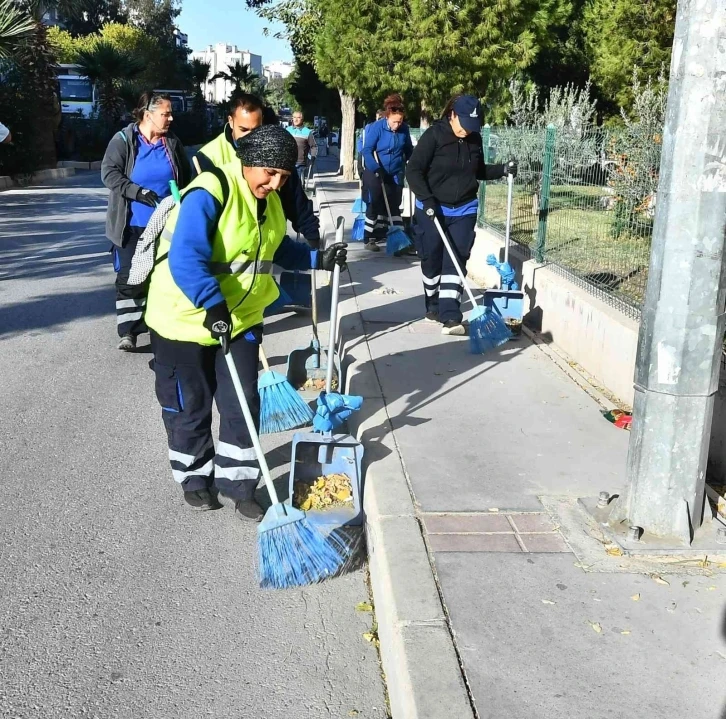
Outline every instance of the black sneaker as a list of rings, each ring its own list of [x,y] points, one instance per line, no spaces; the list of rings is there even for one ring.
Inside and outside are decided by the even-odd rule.
[[[255,522],[260,522],[264,515],[262,508],[253,498],[242,500],[237,500],[235,504],[235,516],[242,521]]]
[[[123,351],[130,351],[136,348],[137,341],[136,337],[130,334],[127,334],[120,338],[119,343],[118,341],[117,349]]]
[[[374,252],[378,252],[381,250],[380,249],[374,240],[373,242],[366,242],[364,246],[366,250],[368,250]]]
[[[462,336],[466,335],[466,329],[462,323],[457,321],[449,320],[443,324],[442,330],[442,334],[445,335]]]
[[[195,511],[205,511],[214,510],[222,508],[222,504],[218,501],[217,494],[205,489],[203,490],[184,492],[184,498],[187,504]]]
[[[438,313],[434,311],[430,311],[425,314],[424,320],[427,322],[441,324]]]

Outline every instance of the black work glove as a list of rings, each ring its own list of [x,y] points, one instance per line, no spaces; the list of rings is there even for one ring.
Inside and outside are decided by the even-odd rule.
[[[140,188],[136,196],[136,201],[153,208],[157,206],[160,200],[157,194],[152,190],[144,188]]]
[[[228,345],[231,340],[232,322],[230,312],[225,301],[223,301],[206,310],[206,317],[203,322],[203,326],[210,331],[211,336],[215,339],[220,341],[226,353]]]
[[[516,159],[513,159],[508,162],[504,164],[504,178],[510,175],[514,178],[516,178],[518,171],[518,164]]]
[[[434,198],[430,198],[422,201],[424,212],[428,218],[433,219],[438,211],[438,204]]]
[[[347,243],[335,243],[316,255],[318,259],[316,269],[329,271],[333,271],[336,264],[343,268],[345,267],[347,258]]]

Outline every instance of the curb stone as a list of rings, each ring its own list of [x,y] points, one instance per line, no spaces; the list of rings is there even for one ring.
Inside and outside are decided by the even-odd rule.
[[[364,332],[357,297],[354,293],[356,327],[362,340],[356,346],[357,357],[346,369],[348,391],[365,394],[363,408],[349,418],[349,431],[365,445],[364,466],[365,483],[363,501],[370,574],[379,635],[381,659],[386,680],[393,719],[473,719],[474,714],[445,613],[441,601],[406,474]],[[323,201],[329,179],[318,177],[318,191],[321,195],[321,232],[335,228],[331,204]]]
[[[75,175],[75,169],[67,167],[60,167],[55,169],[40,170],[31,175],[28,184],[35,184],[69,177]],[[8,176],[0,176],[0,191],[14,188],[21,185],[12,177]]]

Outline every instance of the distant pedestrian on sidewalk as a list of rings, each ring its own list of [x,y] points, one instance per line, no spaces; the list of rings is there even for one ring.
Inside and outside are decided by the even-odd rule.
[[[106,237],[113,243],[112,252],[114,268],[116,272],[116,309],[119,340],[118,349],[126,351],[135,349],[138,335],[147,330],[143,318],[146,302],[147,285],[128,285],[128,279],[132,259],[138,242],[157,204],[170,194],[169,180],[175,180],[181,190],[191,179],[190,166],[182,143],[169,129],[173,119],[169,95],[147,92],[142,94],[134,114],[136,121],[114,135],[108,146],[102,162],[101,175],[104,185],[110,190],[106,223]]]
[[[346,245],[338,242],[320,252],[285,236],[286,222],[277,191],[294,171],[298,148],[289,134],[278,125],[266,125],[248,133],[238,145],[239,160],[224,165],[215,172],[203,172],[192,181],[180,204],[173,208],[157,246],[155,267],[151,275],[146,316],[154,355],[155,387],[167,435],[172,474],[183,490],[186,503],[196,510],[219,509],[218,492],[232,501],[239,519],[260,520],[263,512],[253,497],[260,473],[255,454],[225,360],[222,343],[233,356],[255,423],[259,422],[258,365],[264,310],[280,296],[272,275],[274,263],[289,270],[323,269],[329,272],[346,261]],[[212,401],[219,411],[219,440],[215,449],[212,433]]]
[[[286,129],[293,137],[297,143],[298,153],[296,168],[297,173],[303,185],[305,181],[305,176],[309,166],[313,166],[318,152],[315,136],[312,130],[304,126],[304,119],[301,111],[295,111],[292,116],[292,125]]]
[[[279,121],[273,110],[265,105],[258,96],[245,93],[233,94],[229,102],[228,111],[228,120],[223,132],[219,136],[202,147],[196,157],[202,171],[209,171],[215,167],[220,168],[230,162],[237,162],[237,143],[260,125],[279,125]],[[286,181],[278,190],[284,213],[296,232],[301,233],[312,249],[318,249],[320,242],[319,218],[315,215],[312,202],[306,195],[299,177],[296,173]]]
[[[406,163],[412,155],[413,147],[408,126],[404,121],[405,113],[403,99],[399,94],[392,94],[385,99],[383,108],[384,117],[366,127],[362,151],[363,161],[363,198],[366,203],[366,219],[364,240],[366,249],[375,252],[379,251],[377,240],[384,239],[389,225],[387,212],[383,194],[383,186],[386,193],[393,223],[403,228],[403,222],[400,214]]]
[[[433,222],[435,216],[447,233],[464,274],[475,238],[475,227],[478,208],[478,181],[499,179],[509,174],[516,176],[517,168],[516,160],[504,164],[486,165],[482,151],[481,124],[481,104],[477,98],[467,95],[452,97],[440,118],[420,138],[408,165],[406,176],[410,188],[416,196],[415,225],[417,248],[421,260],[427,321],[441,322],[444,335],[465,335],[466,330],[462,323],[461,298],[463,289],[456,270]]]

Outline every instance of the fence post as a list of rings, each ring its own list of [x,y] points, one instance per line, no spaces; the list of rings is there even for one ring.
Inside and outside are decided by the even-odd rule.
[[[477,220],[477,227],[484,227],[484,221],[486,194],[486,182],[483,181],[479,183],[479,204]],[[490,139],[491,129],[489,124],[485,124],[482,130],[482,147],[484,160],[485,164],[489,162],[490,150]]]
[[[552,124],[547,125],[544,154],[543,158],[542,185],[539,206],[539,217],[537,235],[534,253],[535,260],[540,263],[544,261],[546,241],[547,226],[549,207],[551,178],[554,154],[556,127]]]

